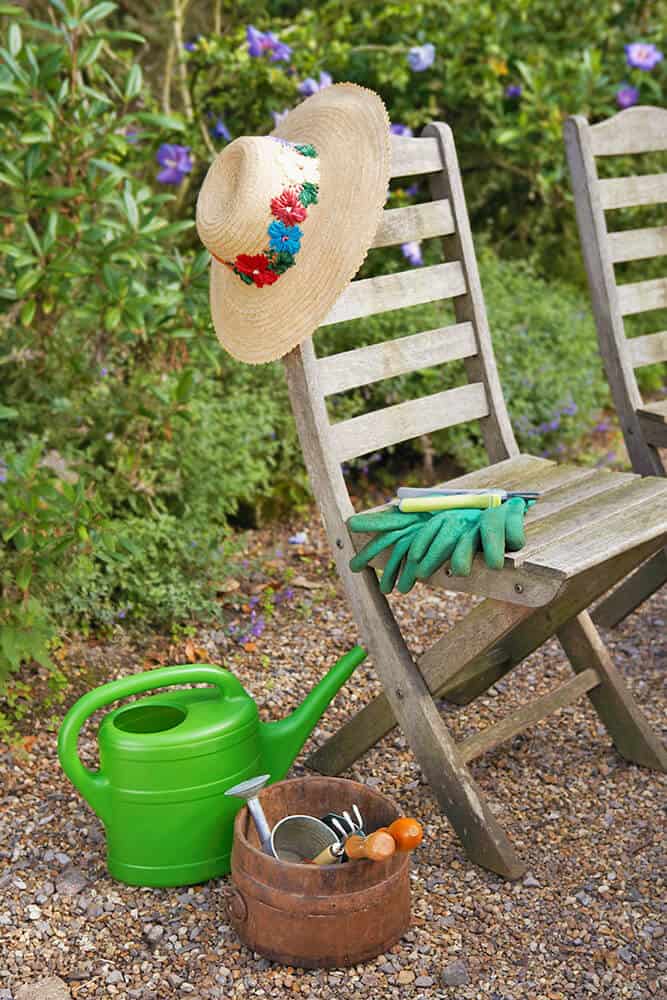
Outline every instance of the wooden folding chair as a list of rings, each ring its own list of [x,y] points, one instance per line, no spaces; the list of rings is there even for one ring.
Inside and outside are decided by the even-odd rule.
[[[518,453],[496,368],[453,138],[447,125],[431,124],[420,138],[393,137],[393,176],[430,175],[431,203],[385,211],[374,243],[376,247],[442,235],[446,263],[352,282],[327,317],[326,324],[441,299],[453,299],[456,324],[318,359],[311,339],[285,358],[289,391],[311,484],[323,516],[341,579],[362,637],[382,682],[383,694],[367,705],[310,758],[309,765],[326,774],[340,773],[399,722],[439,802],[474,861],[509,878],[519,877],[525,869],[468,768],[470,760],[587,693],[620,753],[629,760],[665,771],[667,756],[610,659],[585,608],[665,543],[667,532],[667,480],[568,466]],[[503,571],[490,571],[478,555],[469,578],[452,577],[442,568],[428,583],[487,597],[415,662],[372,568],[352,574],[348,561],[365,540],[347,531],[346,522],[353,510],[340,465],[356,456],[469,420],[478,420],[492,466],[452,481],[459,487],[535,488],[545,494],[527,516],[527,544],[521,552],[508,555]],[[465,704],[486,690],[554,633],[558,635],[576,675],[549,695],[536,699],[500,723],[456,745],[433,700],[437,696]],[[335,423],[330,422],[325,403],[327,396],[412,371],[441,364],[464,358],[468,384]]]
[[[643,475],[666,475],[658,448],[667,448],[667,400],[644,404],[633,370],[642,366],[667,361],[667,330],[630,339],[625,336],[624,316],[667,306],[667,278],[617,285],[613,264],[667,255],[667,226],[608,232],[605,211],[667,202],[667,174],[598,179],[595,158],[667,150],[667,109],[637,106],[621,112],[607,120],[591,127],[582,115],[567,119],[564,132],[578,223],[602,358],[633,469]],[[594,620],[605,627],[614,627],[667,580],[667,553],[664,549],[633,573],[595,609]]]

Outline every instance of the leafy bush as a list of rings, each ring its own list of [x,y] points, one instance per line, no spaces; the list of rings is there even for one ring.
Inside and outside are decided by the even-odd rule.
[[[86,0],[36,0],[29,9],[0,2],[6,44],[0,65],[1,218],[0,349],[4,391],[0,417],[0,516],[5,544],[0,555],[0,677],[29,656],[46,663],[48,641],[58,622],[84,627],[126,620],[167,621],[218,613],[215,595],[233,545],[231,527],[248,523],[257,513],[302,503],[308,491],[279,364],[247,368],[221,352],[212,334],[208,303],[207,256],[198,243],[192,222],[195,195],[211,157],[231,135],[269,131],[273,118],[323,81],[321,71],[370,86],[382,93],[393,120],[415,130],[434,117],[454,125],[475,232],[491,231],[490,244],[506,256],[531,255],[533,266],[484,254],[483,278],[501,373],[520,440],[529,450],[557,454],[578,437],[606,396],[585,294],[553,280],[553,272],[581,275],[561,137],[562,117],[571,111],[607,116],[623,80],[638,86],[641,100],[661,103],[664,62],[648,73],[624,65],[624,42],[656,37],[664,2],[650,13],[624,1],[582,10],[569,0],[503,3],[368,3],[359,8],[334,0],[310,8],[294,2],[196,5],[176,1],[170,11]],[[430,306],[325,331],[318,342],[332,351],[443,323],[443,312]],[[379,384],[334,402],[339,417],[456,383],[463,371],[454,365]],[[481,459],[479,440],[468,427],[439,435],[433,446],[466,466]],[[405,266],[399,250],[374,251],[364,273]],[[248,50],[249,19],[280,38],[264,37]],[[397,181],[391,204],[405,204],[421,196]],[[410,48],[433,44],[435,62],[424,48],[407,60]]]

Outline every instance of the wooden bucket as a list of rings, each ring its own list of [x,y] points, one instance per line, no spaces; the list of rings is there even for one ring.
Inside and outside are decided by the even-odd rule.
[[[333,968],[355,964],[379,955],[393,945],[408,928],[410,920],[409,854],[396,854],[386,862],[359,861],[324,867],[280,862],[260,851],[257,833],[246,807],[236,816],[231,864],[233,891],[227,902],[228,918],[244,944],[274,961],[302,968]],[[331,811],[340,813],[356,803],[361,811],[367,832],[393,822],[401,813],[390,799],[359,783],[344,779],[325,777],[310,777],[277,783],[263,790],[259,796],[270,827],[287,814],[305,814],[320,817]]]

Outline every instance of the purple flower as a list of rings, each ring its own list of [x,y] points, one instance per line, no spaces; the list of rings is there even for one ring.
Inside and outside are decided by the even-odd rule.
[[[213,127],[212,126],[211,132],[214,137],[218,139],[223,139],[227,142],[231,141],[231,134],[228,128],[222,119],[218,119]]]
[[[298,91],[305,96],[310,96],[327,87],[332,85],[333,81],[331,75],[325,71],[321,71],[319,77],[319,82],[312,77],[308,77],[298,85]]]
[[[405,258],[414,266],[419,266],[423,264],[423,259],[420,242],[416,241],[412,241],[401,244],[401,250]]]
[[[277,127],[287,116],[290,110],[286,108],[282,112],[270,111],[274,122],[274,127]]]
[[[412,129],[408,126],[399,123],[395,123],[390,125],[390,132],[396,135],[409,137],[413,137],[414,134]]]
[[[427,43],[421,46],[417,46],[410,48],[407,58],[408,63],[411,69],[416,72],[422,72],[432,66],[435,58],[435,46],[431,43]]]
[[[122,609],[118,612],[117,616],[120,620],[125,618],[127,613],[127,609]]]
[[[104,378],[108,376],[108,369],[105,367],[101,367],[100,370],[100,376]]]
[[[132,144],[136,144],[138,142],[139,130],[135,127],[129,126],[124,129],[124,134],[126,141]]]
[[[559,429],[560,425],[560,418],[561,417],[557,416],[550,421],[549,421],[547,425],[547,429],[551,431],[555,431]]]
[[[4,460],[0,459],[0,483],[3,483],[7,481],[7,474],[8,466]]]
[[[594,428],[594,432],[600,433],[604,433],[609,430],[610,426],[610,422],[608,419],[604,419],[598,423]]]
[[[193,165],[190,155],[190,148],[176,144],[163,144],[159,147],[156,157],[157,161],[164,169],[158,173],[157,179],[160,183],[174,185],[178,185],[192,169]]]
[[[562,410],[562,415],[574,415],[578,412],[578,408],[576,403],[572,401],[566,406]]]
[[[194,38],[189,40],[184,43],[183,47],[186,51],[191,52],[195,51],[197,47],[198,42],[202,35],[196,35]]]
[[[259,637],[265,629],[265,621],[263,616],[257,617],[255,612],[252,612],[250,634],[255,637]]]
[[[248,26],[246,30],[246,34],[248,45],[248,52],[251,57],[258,57],[268,54],[272,62],[285,61],[289,61],[293,50],[286,44],[281,42],[273,32],[268,32],[264,33],[259,31],[253,26]]]
[[[307,540],[307,534],[303,531],[301,531],[288,538],[288,544],[301,545],[306,544]]]
[[[509,84],[505,89],[505,96],[510,99],[519,99],[522,94],[522,86],[519,84]]]
[[[663,58],[663,53],[652,43],[635,42],[625,45],[626,60],[629,67],[636,68],[645,71],[651,71]]]
[[[420,184],[418,180],[412,184],[405,189],[405,195],[412,197],[417,196],[420,190]]]
[[[633,86],[625,84],[616,91],[616,103],[621,109],[625,109],[637,104],[639,97],[639,90]]]

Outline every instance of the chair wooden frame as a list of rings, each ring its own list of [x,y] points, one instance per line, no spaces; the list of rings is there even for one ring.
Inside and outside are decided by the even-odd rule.
[[[634,471],[646,476],[667,474],[657,448],[667,446],[667,401],[645,405],[634,374],[636,367],[667,361],[667,330],[630,339],[625,335],[624,316],[667,305],[667,278],[618,285],[613,264],[667,255],[667,226],[609,232],[605,211],[637,205],[667,202],[667,173],[600,180],[597,170],[596,158],[667,150],[667,109],[640,105],[623,111],[592,127],[583,116],[573,116],[565,122],[564,133],[580,236],[602,359]],[[667,551],[662,549],[599,604],[593,617],[597,624],[612,628],[667,581]]]
[[[323,517],[339,574],[362,637],[382,682],[383,693],[358,713],[309,759],[309,765],[328,775],[345,769],[398,722],[439,802],[472,860],[508,878],[520,877],[525,868],[469,770],[470,760],[586,693],[625,758],[661,770],[667,769],[667,756],[609,657],[586,611],[593,601],[662,546],[667,536],[667,482],[573,467],[519,454],[497,373],[453,137],[447,125],[431,124],[420,138],[393,137],[393,176],[429,175],[432,200],[429,204],[385,211],[374,245],[381,246],[441,235],[446,263],[351,283],[322,325],[428,301],[453,298],[455,325],[318,359],[311,339],[284,358],[290,398],[312,487]],[[503,572],[489,571],[478,556],[469,579],[449,577],[443,569],[429,582],[486,596],[466,618],[415,661],[372,568],[352,574],[348,561],[364,540],[348,533],[346,522],[353,510],[340,465],[348,458],[473,418],[479,421],[491,466],[455,480],[464,486],[531,486],[546,493],[529,515],[527,549],[508,558]],[[439,696],[464,704],[483,692],[556,632],[575,672],[573,680],[457,746],[433,699]],[[333,424],[326,410],[327,395],[454,359],[464,359],[468,385]],[[598,512],[599,532],[583,542],[581,528],[590,523],[592,509]]]

